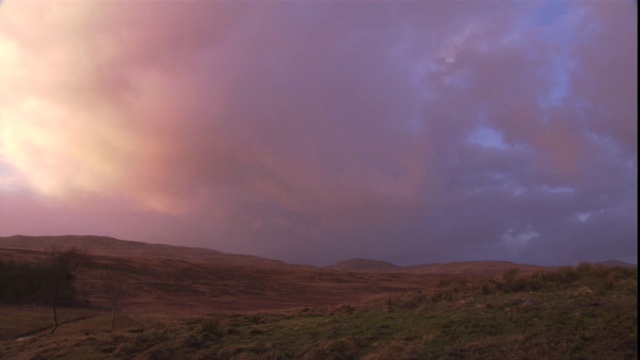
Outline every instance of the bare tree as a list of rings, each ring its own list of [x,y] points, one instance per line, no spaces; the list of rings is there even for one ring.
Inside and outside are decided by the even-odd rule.
[[[112,313],[111,322],[111,330],[113,331],[115,323],[116,314],[121,310],[121,299],[124,294],[126,286],[129,280],[129,275],[122,264],[115,264],[106,270],[106,271],[102,278],[102,286],[110,305]]]
[[[52,246],[47,250],[46,255],[47,276],[49,281],[48,287],[50,291],[54,325],[51,331],[52,335],[59,326],[57,313],[57,309],[63,299],[68,300],[75,300],[74,288],[72,283],[77,272],[90,265],[90,260],[86,252],[78,249],[74,247],[64,250],[57,246]]]

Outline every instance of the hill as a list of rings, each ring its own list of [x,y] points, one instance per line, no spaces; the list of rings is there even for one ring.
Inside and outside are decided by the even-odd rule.
[[[528,273],[548,269],[548,268],[541,266],[525,264],[521,264],[505,261],[468,261],[466,262],[456,262],[418,265],[402,268],[400,271],[417,274],[463,275],[472,276],[498,276],[511,269],[517,268],[519,271]]]
[[[98,236],[12,236],[0,238],[0,260],[37,261],[44,257],[46,249],[54,245],[65,248],[76,247],[84,250],[94,259],[94,266],[81,274],[77,282],[90,305],[103,306],[107,299],[99,292],[101,278],[107,269],[117,264],[126,269],[131,280],[125,302],[128,309],[150,313],[168,310],[181,313],[246,312],[341,304],[347,302],[356,302],[400,292],[433,288],[442,282],[461,278],[496,277],[516,267],[522,273],[532,273],[550,268],[499,261],[455,262],[442,264],[430,264],[402,267],[383,261],[363,259],[352,259],[321,268],[303,265],[296,265],[255,256],[231,254],[209,249],[137,242]],[[607,262],[611,267],[619,263]]]
[[[618,260],[605,260],[607,261],[602,261],[594,263],[596,265],[600,265],[608,267],[618,267],[633,268],[637,268],[637,265],[635,265]]]
[[[401,268],[397,266],[388,262],[378,260],[364,259],[359,258],[355,259],[351,259],[343,261],[330,265],[329,265],[324,268],[330,269],[347,271],[362,272],[387,272],[395,270]]]
[[[442,282],[435,287],[392,294],[353,303],[328,306],[315,306],[276,312],[197,314],[187,317],[162,309],[162,316],[142,316],[128,312],[120,318],[114,331],[108,329],[108,312],[97,309],[67,309],[65,323],[54,336],[45,331],[51,324],[44,307],[0,308],[0,358],[7,359],[287,359],[365,359],[369,360],[402,359],[637,359],[638,338],[637,269],[582,264],[577,267],[567,267],[528,274],[513,270],[498,278],[460,279]],[[343,271],[347,275],[370,275]]]
[[[329,269],[356,272],[379,273],[394,273],[417,274],[468,276],[499,276],[508,270],[516,268],[523,272],[532,272],[544,270],[548,268],[535,265],[521,264],[505,261],[476,261],[424,264],[401,267],[388,262],[377,260],[356,258],[343,261],[324,267]]]
[[[63,248],[74,247],[86,250],[89,255],[128,259],[151,258],[162,258],[195,262],[222,262],[226,264],[261,265],[284,265],[281,261],[266,259],[255,256],[230,254],[210,249],[178,246],[174,245],[156,244],[122,240],[110,237],[86,235],[44,236],[25,236],[18,235],[9,237],[0,237],[0,249],[28,250],[42,252],[51,246],[59,246]]]
[[[95,265],[78,276],[78,284],[90,305],[105,306],[106,299],[99,290],[101,278],[107,269],[117,264],[126,269],[131,280],[125,302],[128,309],[135,312],[152,313],[171,311],[180,313],[249,312],[310,306],[333,305],[351,301],[357,301],[376,295],[413,290],[436,286],[445,277],[426,274],[377,273],[373,274],[356,273],[301,265],[295,265],[254,256],[229,254],[213,250],[144,243],[94,236],[51,236],[41,237],[13,236],[0,239],[0,260],[37,261],[43,258],[48,247],[55,245],[67,248],[74,246],[85,250],[93,259]]]

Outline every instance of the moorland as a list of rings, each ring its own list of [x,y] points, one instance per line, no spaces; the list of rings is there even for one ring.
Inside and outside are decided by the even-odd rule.
[[[56,309],[59,326],[53,334],[52,306],[48,298],[7,296],[0,288],[0,359],[429,359],[637,359],[637,267],[619,263],[589,264],[553,268],[496,261],[460,262],[402,267],[376,260],[352,259],[325,267],[292,264],[253,256],[222,253],[214,250],[135,242],[95,236],[17,237],[0,238],[0,264],[11,264],[15,267],[0,267],[0,272],[20,268],[17,264],[48,264],[55,253],[74,248],[91,260],[68,277],[74,293]],[[119,270],[122,292],[115,303],[107,281],[114,268]]]

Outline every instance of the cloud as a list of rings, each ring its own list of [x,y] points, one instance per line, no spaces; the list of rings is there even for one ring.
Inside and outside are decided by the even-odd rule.
[[[636,247],[637,228],[631,219],[637,212],[637,42],[614,41],[624,36],[633,40],[637,21],[626,3],[565,2],[563,6],[532,2],[483,3],[433,2],[418,3],[248,2],[169,2],[150,5],[144,2],[41,2],[3,4],[0,21],[0,81],[6,85],[0,91],[0,194],[7,209],[21,197],[31,198],[29,211],[41,218],[57,207],[67,213],[100,215],[109,220],[101,224],[80,215],[84,224],[67,227],[150,241],[176,242],[318,264],[349,257],[371,256],[400,263],[495,258],[544,263],[576,261],[572,248],[586,243],[583,257],[624,256]],[[3,220],[4,232],[26,232],[23,222]],[[597,239],[595,234],[617,225],[614,239]],[[607,240],[616,245],[603,252]]]

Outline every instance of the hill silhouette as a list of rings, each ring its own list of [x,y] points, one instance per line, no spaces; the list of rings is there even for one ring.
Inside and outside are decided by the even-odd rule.
[[[352,259],[341,261],[331,265],[326,266],[325,268],[329,269],[349,271],[364,272],[386,272],[395,270],[401,267],[385,261],[357,258],[356,259]]]
[[[64,248],[75,247],[85,250],[94,260],[95,266],[80,275],[79,283],[91,304],[103,305],[106,301],[96,289],[105,270],[117,263],[125,268],[132,280],[125,303],[130,308],[152,312],[161,308],[181,312],[252,311],[338,304],[363,300],[400,292],[433,288],[444,280],[501,275],[507,270],[516,268],[525,273],[548,269],[544,267],[500,261],[455,262],[440,264],[429,264],[401,267],[384,261],[365,259],[351,259],[322,268],[305,265],[295,265],[251,255],[231,254],[209,249],[129,241],[102,236],[69,235],[65,236],[14,236],[0,238],[0,260],[35,261],[43,258],[47,248],[55,245]]]
[[[280,261],[247,255],[229,254],[213,250],[169,245],[151,244],[97,236],[13,236],[0,239],[0,259],[19,261],[37,261],[43,258],[46,250],[53,245],[63,247],[79,247],[94,259],[94,266],[79,276],[79,284],[92,304],[103,305],[107,302],[98,291],[100,279],[105,270],[116,264],[125,268],[132,280],[125,302],[127,307],[136,311],[155,312],[161,309],[179,312],[199,313],[233,311],[252,311],[338,304],[350,301],[356,301],[380,294],[393,293],[435,286],[443,277],[424,274],[381,273],[366,274],[327,269],[304,265],[293,265]]]
[[[380,273],[397,273],[420,274],[443,275],[478,276],[497,276],[502,274],[509,269],[517,268],[523,272],[532,272],[546,269],[542,266],[525,264],[521,264],[505,261],[475,261],[459,262],[424,264],[401,267],[385,261],[357,258],[343,261],[324,267],[330,269],[355,272]]]

